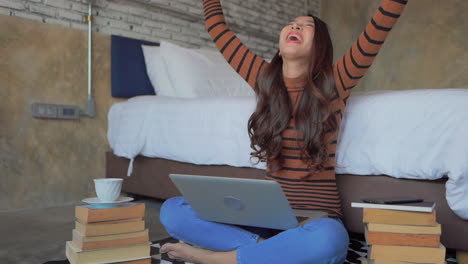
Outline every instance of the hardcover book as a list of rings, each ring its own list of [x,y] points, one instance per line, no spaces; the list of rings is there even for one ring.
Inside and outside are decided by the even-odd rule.
[[[145,215],[145,203],[122,203],[120,204],[115,204],[110,207],[99,204],[84,205],[80,205],[75,207],[75,216],[80,222],[84,223],[88,223],[108,221],[123,219],[136,218],[143,218]]]
[[[122,221],[115,223],[105,223],[107,222],[91,223],[85,224],[75,220],[75,228],[78,232],[84,236],[96,236],[116,234],[143,231],[145,228],[145,221],[141,219],[132,219],[129,221]]]
[[[150,244],[148,243],[129,246],[95,250],[80,250],[74,247],[71,241],[66,241],[66,255],[69,260],[71,264],[98,264],[119,262],[132,261],[150,258]]]
[[[143,259],[134,260],[119,262],[114,262],[111,264],[151,264],[151,258],[145,258]],[[409,264],[411,264],[410,262]]]
[[[412,262],[402,261],[389,260],[379,259],[370,259],[366,258],[361,260],[361,264],[423,264],[421,263]],[[447,264],[446,260],[442,262],[426,263],[422,263],[425,264]]]
[[[412,203],[394,204],[390,204],[370,203],[364,202],[361,200],[356,201],[351,203],[351,207],[362,208],[384,209],[391,210],[411,211],[416,212],[433,212],[435,208],[435,203],[433,202],[424,202]]]
[[[403,246],[376,245],[369,246],[368,257],[371,259],[379,259],[393,261],[402,261],[420,263],[440,263],[445,261],[446,249],[441,243],[438,248],[423,247]]]
[[[435,226],[439,224],[436,221],[436,212],[435,210],[429,213],[427,212],[416,212],[406,211],[392,210],[380,209],[364,208],[363,213],[363,222],[368,223],[392,224],[399,225],[408,225],[431,226]]]
[[[435,226],[425,226],[403,225],[396,225],[382,224],[368,223],[365,228],[365,236],[368,244],[384,245],[407,246],[430,247],[438,248],[440,244],[441,227],[440,224]]]
[[[73,246],[81,250],[88,250],[104,248],[118,247],[136,244],[141,244],[149,242],[149,238],[148,229],[141,231],[110,235],[90,236],[85,236],[78,231],[74,229],[72,232],[72,240]]]
[[[369,223],[368,222],[367,227],[370,232],[382,232],[397,233],[416,234],[420,234],[441,235],[441,234],[442,229],[440,224],[439,224],[432,226],[425,226],[403,225],[380,224],[374,223]]]

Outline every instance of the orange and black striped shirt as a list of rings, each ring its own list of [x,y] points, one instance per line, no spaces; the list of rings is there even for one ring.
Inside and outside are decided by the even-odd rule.
[[[325,135],[325,141],[330,142],[327,149],[330,158],[324,165],[324,169],[313,173],[312,176],[306,177],[310,172],[306,163],[300,159],[303,139],[295,126],[294,118],[290,119],[288,126],[282,133],[282,147],[281,154],[284,159],[283,167],[274,173],[268,170],[266,178],[277,181],[281,186],[292,207],[296,209],[317,210],[328,212],[330,217],[342,217],[340,196],[336,185],[335,166],[335,156],[338,137],[338,131]],[[349,50],[333,66],[336,94],[331,100],[333,109],[340,125],[342,119],[347,100],[353,88],[368,70],[393,26],[406,6],[407,0],[383,0],[380,5],[363,32]],[[264,59],[256,55],[245,46],[226,25],[220,0],[203,0],[203,4],[206,28],[221,53],[238,74],[248,82],[251,87],[255,87],[256,80],[259,72],[269,64]],[[300,78],[293,79],[284,77],[288,93],[295,109],[303,91],[304,80]]]

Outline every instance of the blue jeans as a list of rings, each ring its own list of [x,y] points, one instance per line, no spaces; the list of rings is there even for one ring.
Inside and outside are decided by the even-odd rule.
[[[244,264],[308,264],[343,263],[346,258],[349,240],[348,234],[340,220],[329,218],[322,218],[311,221],[303,226],[283,231],[260,228],[251,228],[212,222],[200,219],[183,197],[175,197],[165,201],[161,208],[160,215],[161,222],[165,227],[167,232],[173,237],[199,247],[216,251],[228,251],[237,250],[237,264]],[[268,239],[257,244],[259,237]]]

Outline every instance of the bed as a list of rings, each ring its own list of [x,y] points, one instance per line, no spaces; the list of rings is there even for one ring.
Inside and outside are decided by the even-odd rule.
[[[150,82],[151,74],[147,74],[141,45],[156,46],[160,44],[112,36],[112,96],[130,98],[124,102],[114,104],[109,112],[109,124],[108,139],[112,151],[106,152],[106,177],[117,177],[124,178],[123,190],[132,194],[166,199],[180,194],[168,178],[169,173],[192,174],[262,179],[264,175],[264,164],[253,164],[249,158],[249,146],[246,142],[246,118],[252,110],[255,102],[253,96],[219,96],[214,99],[203,95],[197,98],[179,98],[161,93],[156,96]],[[424,155],[415,155],[415,150],[426,142],[439,142],[440,135],[436,133],[430,137],[410,137],[419,129],[439,129],[425,126],[432,117],[429,112],[415,123],[412,115],[397,116],[391,104],[384,105],[382,100],[400,101],[399,110],[404,111],[404,106],[411,107],[411,99],[423,95],[436,101],[441,96],[437,90],[427,90],[400,93],[389,91],[357,94],[349,100],[347,111],[355,114],[348,114],[348,118],[343,120],[342,129],[355,133],[341,133],[337,154],[337,181],[343,204],[344,222],[348,230],[363,233],[362,209],[350,208],[351,201],[366,197],[391,195],[396,196],[412,195],[436,202],[437,220],[442,226],[442,243],[449,248],[468,251],[468,200],[464,200],[468,192],[467,172],[460,159],[468,160],[468,154],[463,147],[464,142],[453,140],[439,144],[425,145]],[[457,102],[443,108],[446,109],[463,104],[468,96],[467,90],[451,88],[445,101]],[[463,122],[468,115],[460,115],[460,119],[450,117],[445,125],[449,127]],[[457,131],[451,131],[455,139],[460,138],[463,133],[468,134],[466,127],[457,127]],[[373,105],[382,110],[378,116],[368,112],[365,108]],[[372,135],[390,131],[393,136],[382,140]],[[397,122],[413,129],[403,131],[393,124]],[[396,146],[407,147],[404,151],[396,152],[391,150]],[[456,153],[445,153],[444,147],[449,145]],[[449,154],[456,157],[448,162],[443,158]],[[382,116],[393,122],[379,123]],[[432,108],[426,99],[421,107]],[[392,162],[401,166],[388,166]],[[357,155],[342,155],[351,152]],[[367,149],[363,148],[363,144],[367,144]],[[196,134],[196,139],[189,137]],[[226,111],[215,111],[222,108]]]

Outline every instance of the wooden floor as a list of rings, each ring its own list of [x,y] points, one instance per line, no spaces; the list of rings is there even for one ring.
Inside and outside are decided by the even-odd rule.
[[[10,212],[0,212],[0,233],[4,239],[0,239],[0,263],[17,264],[35,264],[42,263],[53,260],[63,260],[66,258],[65,253],[65,243],[72,239],[72,231],[74,227],[75,217],[74,205],[65,206],[49,208],[21,210]],[[165,231],[159,220],[159,212],[162,201],[148,198],[139,202],[145,202],[146,208],[145,225],[149,230],[150,241],[162,239],[169,236]]]
[[[457,251],[457,263],[460,264],[468,264],[468,251]]]

